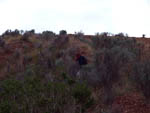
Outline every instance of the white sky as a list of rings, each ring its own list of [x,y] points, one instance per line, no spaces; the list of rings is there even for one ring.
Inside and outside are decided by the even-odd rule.
[[[142,34],[146,34],[146,36],[150,37],[150,0],[0,0],[0,33],[1,33],[8,29],[20,29],[27,30],[34,29],[39,32],[46,30],[50,30],[56,33],[63,29],[67,30],[68,33],[72,33],[82,30],[86,34],[94,34],[97,32],[105,32],[103,31],[114,33],[124,32],[129,34],[129,36],[142,36]]]

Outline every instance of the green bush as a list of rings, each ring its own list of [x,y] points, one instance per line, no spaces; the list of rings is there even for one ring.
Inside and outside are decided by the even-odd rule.
[[[68,75],[63,74],[64,79],[57,80],[53,82],[45,82],[46,80],[45,79],[35,75],[31,72],[30,75],[24,77],[23,80],[19,80],[15,79],[15,77],[0,81],[0,113],[25,113],[29,112],[33,113],[34,112],[41,113],[45,112],[60,113],[65,113],[65,111],[69,110],[71,105],[72,106],[76,109],[71,109],[77,111],[80,109],[76,106],[81,106],[81,109],[84,111],[92,105],[93,100],[91,96],[91,90],[84,84],[78,83],[67,76]],[[76,112],[74,111],[69,111],[72,112]]]
[[[7,100],[8,101],[4,101],[4,102],[0,104],[0,113],[11,113],[11,109],[12,109],[10,102]]]
[[[1,86],[1,90],[2,90],[0,94],[2,95],[0,96],[6,97],[10,97],[23,95],[21,94],[22,92],[22,83],[20,81],[12,79],[8,79],[3,81],[2,80]]]
[[[94,104],[94,100],[91,95],[92,92],[91,91],[87,86],[85,83],[76,83],[73,88],[72,90],[72,94],[73,96],[76,100],[76,102],[81,104],[82,106],[82,110],[84,113],[84,110],[90,107]]]

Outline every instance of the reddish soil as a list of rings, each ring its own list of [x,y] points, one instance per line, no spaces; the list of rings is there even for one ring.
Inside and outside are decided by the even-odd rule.
[[[14,53],[16,49],[24,49],[24,45],[25,46],[32,48],[33,48],[33,47],[32,43],[28,42],[18,41],[14,41],[6,45],[7,49],[7,50],[2,49],[4,48],[0,48],[0,62],[2,63],[6,62],[7,59]]]
[[[127,94],[123,96],[117,97],[114,102],[112,107],[118,106],[122,112],[120,113],[150,113],[150,106],[149,106],[146,104],[144,99],[140,94],[136,93],[129,93],[131,94]]]

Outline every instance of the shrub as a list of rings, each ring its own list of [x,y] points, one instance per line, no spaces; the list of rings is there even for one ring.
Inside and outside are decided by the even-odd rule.
[[[136,84],[137,82],[137,85],[141,90],[146,98],[149,99],[150,97],[150,61],[146,61],[142,62],[139,62],[134,65],[133,72],[134,72],[132,76],[132,80],[133,79]]]
[[[20,31],[17,29],[13,30],[15,31],[7,30],[2,34],[2,37],[7,36],[14,36],[12,37],[20,35]]]
[[[23,35],[24,31],[25,30],[20,30],[21,35]]]
[[[20,33],[18,29],[14,29],[16,30],[11,33],[13,37],[14,36],[18,36]]]
[[[75,37],[80,38],[78,37],[83,37],[84,35],[85,34],[81,31],[77,32],[75,32]]]
[[[137,44],[134,38],[120,37],[108,37],[96,35],[92,40],[93,40],[93,46],[95,50],[94,55],[94,66],[95,70],[93,70],[93,73],[96,73],[96,75],[92,74],[91,75],[97,78],[94,79],[96,80],[92,79],[91,80],[95,81],[95,84],[99,84],[99,85],[104,87],[104,91],[106,98],[104,101],[107,103],[105,104],[111,104],[113,100],[114,97],[113,96],[112,85],[120,80],[120,77],[125,74],[128,75],[129,65],[132,67],[132,63],[136,61],[137,57],[136,48]]]
[[[142,38],[145,38],[145,34],[144,35],[143,33]]]
[[[86,84],[82,83],[79,83],[74,79],[67,75],[64,68],[61,70],[58,69],[62,65],[59,61],[56,65],[57,71],[56,69],[57,73],[58,74],[54,75],[54,71],[56,71],[52,69],[50,70],[45,69],[45,66],[39,64],[37,65],[35,64],[29,65],[25,68],[24,72],[19,72],[15,77],[15,73],[8,79],[0,81],[0,113],[3,112],[12,113],[20,113],[35,112],[39,113],[48,112],[57,113],[55,112],[62,113],[77,113],[80,111],[84,112],[92,105],[94,101],[91,95],[91,91]],[[53,78],[48,78],[51,80],[47,80],[46,74],[47,75],[48,74],[52,74]],[[46,55],[45,54],[43,58],[46,62]],[[50,76],[47,77],[51,77],[51,75]]]
[[[39,113],[48,112],[57,113],[55,112],[63,113],[63,111],[68,111],[73,112],[78,111],[79,108],[78,108],[76,104],[80,106],[79,101],[83,103],[82,104],[81,109],[86,109],[92,104],[92,100],[90,100],[90,90],[84,85],[80,85],[78,84],[73,87],[63,82],[42,82],[42,80],[35,76],[26,76],[23,81],[21,81],[13,79],[6,80],[2,82],[0,86],[2,89],[0,93],[1,98],[0,101],[0,113],[11,113],[13,112],[18,113],[22,113],[31,112],[35,111]],[[82,98],[82,102],[78,99]],[[70,107],[74,107],[74,109],[70,109]],[[78,100],[78,102],[74,101]]]
[[[30,34],[35,34],[35,30],[34,29],[30,29],[32,30],[28,31]]]
[[[128,34],[120,33],[119,33],[114,36],[116,37],[128,37]]]
[[[126,67],[127,64],[132,61],[135,57],[135,55],[127,50],[126,48],[116,47],[114,47],[110,49],[104,48],[96,52],[95,59],[95,66],[99,74],[99,78],[102,82],[104,86],[111,85],[113,82],[118,80],[119,78],[119,72],[120,68]]]
[[[75,99],[76,99],[77,103],[80,103],[82,106],[82,110],[84,113],[84,110],[88,108],[92,105],[93,105],[94,101],[92,97],[91,96],[91,91],[87,86],[85,83],[76,83],[73,88],[72,90],[72,94]]]
[[[53,38],[57,35],[51,31],[43,31],[42,34],[42,38],[47,39]]]
[[[90,99],[89,98],[91,94],[91,93],[87,86],[83,83],[79,83],[75,84],[75,85],[72,91],[72,93],[73,97],[78,101],[76,102],[84,103],[88,100],[86,99]]]
[[[0,104],[0,113],[11,113],[12,106],[11,105],[9,101],[7,100],[8,101],[4,101],[4,102]]]
[[[21,39],[24,41],[29,41],[29,36],[31,35],[27,32],[25,32],[22,37]]]
[[[108,32],[103,32],[102,33],[98,34],[100,33],[96,34],[99,35],[102,37],[108,37],[112,34]]]
[[[137,44],[135,38],[130,38],[132,37],[128,38],[130,37],[110,37],[106,36],[108,37],[101,35],[97,35],[93,37],[92,40],[93,47],[96,49],[99,48],[111,48],[115,46],[120,46],[124,48],[127,48],[132,49],[130,48],[135,48]]]
[[[5,31],[2,35],[2,37],[4,37],[10,35],[11,31],[11,29],[10,31],[9,29]]]
[[[21,39],[24,41],[29,41],[29,37],[30,37],[35,34],[35,30],[33,29],[29,31],[26,31],[23,35]]]
[[[22,89],[21,85],[22,85],[19,81],[12,79],[7,79],[9,80],[4,80],[1,84],[2,92],[1,93],[2,95],[0,96],[8,97],[12,97],[9,99],[11,99],[15,96],[20,96],[20,92]]]
[[[67,35],[67,31],[65,30],[61,30],[59,33],[59,35]]]
[[[62,78],[70,85],[72,85],[76,83],[76,81],[70,77],[68,76],[67,75],[67,74],[63,72],[62,74]]]
[[[5,41],[2,39],[0,39],[0,47],[4,47],[5,45]]]

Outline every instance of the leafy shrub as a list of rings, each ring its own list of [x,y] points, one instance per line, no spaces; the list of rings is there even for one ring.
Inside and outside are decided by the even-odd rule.
[[[11,113],[12,106],[11,105],[9,101],[5,101],[1,104],[0,105],[0,113]]]
[[[2,39],[0,39],[0,47],[4,47],[5,45],[5,41]]]
[[[2,80],[0,83],[0,113],[13,113],[11,112],[20,113],[35,112],[35,111],[39,113],[47,112],[58,113],[71,113],[69,112],[79,113],[76,111],[81,111],[82,109],[82,113],[93,104],[93,99],[91,96],[91,91],[87,86],[86,84],[82,84],[75,81],[68,76],[64,72],[62,76],[64,78],[62,79],[53,78],[56,80],[52,81],[47,81],[46,83],[46,78],[41,76],[36,75],[37,73],[35,69],[35,66],[29,66],[23,76],[22,75],[23,79],[19,79],[19,81],[16,77],[12,77],[6,80]],[[72,109],[69,108],[71,107]]]
[[[57,35],[51,31],[43,31],[42,34],[42,38],[47,39],[53,38]]]
[[[75,84],[75,85],[72,92],[74,94],[72,94],[77,101],[78,102],[83,103],[87,101],[88,98],[89,100],[89,98],[91,94],[91,93],[87,86],[83,83],[77,83],[79,84]]]
[[[150,98],[150,61],[143,61],[145,62],[140,62],[136,63],[133,69],[133,73],[134,72],[132,76],[132,79],[135,80],[133,81],[137,83],[137,87],[138,85],[139,87],[142,91],[145,97],[148,99]]]
[[[21,87],[21,83],[19,81],[12,79],[7,79],[9,80],[4,80],[1,85],[1,90],[2,90],[1,94],[3,95],[0,95],[5,97],[6,96],[12,97],[10,99],[14,96],[20,96],[20,92],[18,92],[22,90]]]
[[[72,85],[76,83],[76,81],[70,77],[68,76],[67,75],[67,74],[63,72],[62,75],[63,79],[70,85]]]
[[[72,90],[72,94],[75,99],[76,99],[77,103],[80,103],[82,106],[82,110],[84,113],[84,110],[88,108],[92,105],[93,105],[94,101],[92,97],[91,96],[91,91],[90,90],[85,83],[76,83],[73,88]]]

